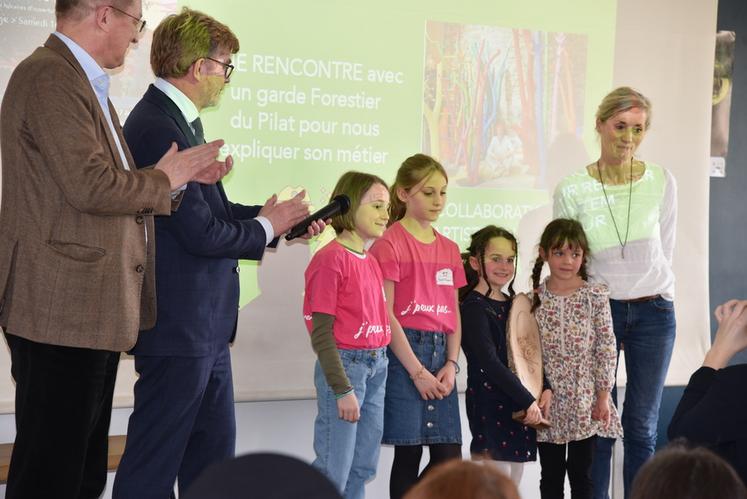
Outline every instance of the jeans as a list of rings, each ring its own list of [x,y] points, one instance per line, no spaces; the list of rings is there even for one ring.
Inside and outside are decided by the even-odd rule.
[[[588,499],[592,497],[592,483],[591,470],[594,453],[596,435],[582,440],[569,442],[565,444],[556,444],[544,442],[538,442],[538,450],[541,467],[540,492],[542,499],[563,499],[565,478],[567,472],[571,489],[571,495],[573,499]]]
[[[624,451],[623,474],[624,492],[627,499],[637,471],[655,451],[659,411],[664,384],[674,344],[676,326],[673,302],[658,297],[649,301],[637,302],[625,302],[617,300],[610,300],[618,353],[622,344],[626,367],[627,381],[621,420],[624,433]],[[595,499],[607,499],[610,480],[610,463],[615,439],[598,438],[592,469]],[[613,391],[613,398],[616,402],[616,387]]]
[[[360,406],[360,420],[354,424],[339,418],[335,395],[327,383],[318,361],[315,366],[314,377],[317,394],[318,415],[315,421],[314,448],[316,455],[313,465],[320,470],[331,480],[346,499],[364,499],[365,483],[375,476],[378,463],[383,427],[384,402],[388,363],[385,348],[371,350],[338,350],[346,373],[353,387]]]

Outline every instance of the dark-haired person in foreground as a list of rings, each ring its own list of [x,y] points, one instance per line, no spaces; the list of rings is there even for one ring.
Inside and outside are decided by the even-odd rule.
[[[216,160],[222,140],[183,152],[167,148],[152,158],[151,169],[136,170],[108,95],[109,77],[105,70],[122,66],[129,45],[136,42],[144,25],[141,0],[56,0],[56,31],[14,70],[4,95],[0,117],[0,137],[2,152],[2,207],[0,211],[0,320],[11,354],[11,372],[16,384],[15,413],[16,433],[5,495],[6,499],[97,499],[105,488],[107,473],[108,435],[114,385],[120,353],[134,346],[139,329],[151,328],[155,321],[154,248],[153,215],[168,215],[179,206],[179,194],[171,195],[189,181],[217,182],[231,165]]]
[[[716,308],[715,315],[719,325],[714,341],[703,362],[703,366],[692,375],[668,428],[668,435],[671,440],[682,436],[694,444],[706,446],[721,456],[733,466],[743,481],[747,484],[747,399],[744,394],[747,383],[747,364],[726,366],[735,354],[747,348],[747,300],[731,300]]]
[[[229,201],[221,183],[213,185],[187,184],[179,211],[169,218],[155,218],[157,320],[154,327],[142,331],[132,352],[139,377],[136,383],[134,409],[129,421],[126,448],[114,482],[114,499],[162,499],[170,496],[178,477],[180,496],[206,466],[234,456],[236,435],[230,349],[236,332],[239,303],[238,259],[261,260],[266,246],[309,214],[302,192],[289,201],[277,202],[275,195],[263,206],[247,206]],[[239,41],[227,26],[203,13],[185,8],[178,14],[166,17],[154,31],[151,52],[151,66],[157,78],[125,122],[124,134],[138,167],[148,165],[174,143],[186,151],[205,142],[199,112],[216,104],[232,73],[231,56],[239,50]],[[316,234],[324,228],[324,222],[314,222],[309,234]]]

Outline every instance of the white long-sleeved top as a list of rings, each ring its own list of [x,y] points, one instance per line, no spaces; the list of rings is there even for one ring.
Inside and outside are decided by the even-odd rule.
[[[592,281],[606,284],[610,291],[610,298],[624,300],[659,294],[666,299],[673,300],[675,279],[672,267],[672,261],[676,232],[677,204],[677,188],[675,179],[669,171],[655,164],[647,163],[643,177],[633,183],[632,192],[630,184],[604,186],[608,197],[606,201],[600,182],[590,175],[585,168],[566,177],[558,185],[554,194],[554,218],[572,218],[578,220],[583,226],[590,244],[589,276]],[[630,201],[630,224],[628,238],[623,254],[620,239],[624,242],[628,221],[628,205]],[[617,232],[610,214],[611,210],[617,227]]]

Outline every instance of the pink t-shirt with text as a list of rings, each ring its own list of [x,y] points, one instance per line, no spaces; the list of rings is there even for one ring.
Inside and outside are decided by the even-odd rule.
[[[395,316],[403,327],[427,331],[451,333],[455,331],[457,303],[455,291],[466,284],[466,280],[459,249],[456,243],[443,236],[434,229],[435,239],[432,243],[421,243],[405,229],[400,223],[396,222],[386,230],[384,234],[373,246],[370,251],[379,262],[384,278],[395,282],[395,298],[393,306]]]
[[[374,349],[389,345],[391,334],[383,288],[383,278],[378,263],[369,254],[359,255],[348,250],[336,241],[332,241],[317,252],[312,259],[305,272],[305,291],[303,313],[308,331],[312,332],[312,313],[318,312],[335,316],[334,327],[334,338],[339,349]]]

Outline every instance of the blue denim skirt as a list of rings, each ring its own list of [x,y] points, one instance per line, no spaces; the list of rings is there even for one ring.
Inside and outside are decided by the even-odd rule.
[[[391,350],[388,352],[389,362],[385,398],[383,443],[393,445],[423,445],[453,443],[462,444],[461,426],[456,385],[448,396],[441,400],[423,400],[406,370]],[[416,330],[404,328],[404,332],[415,355],[426,369],[435,375],[446,363],[446,335],[442,333]]]

